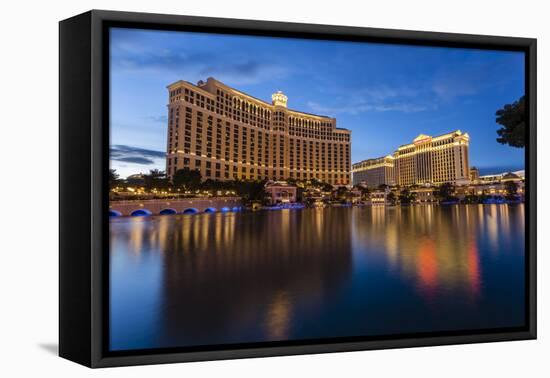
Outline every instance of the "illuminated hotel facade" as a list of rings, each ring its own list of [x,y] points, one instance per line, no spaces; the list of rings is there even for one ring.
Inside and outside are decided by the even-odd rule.
[[[278,180],[295,179],[300,180],[315,179],[334,185],[349,185],[351,181],[351,130],[336,128],[336,119],[287,109],[287,98],[281,91],[272,95],[272,103],[265,102],[228,86],[212,78],[208,78],[206,82],[201,81],[196,85],[182,80],[169,85],[168,125],[166,165],[167,176],[171,179],[177,170],[184,168],[199,170],[203,179],[224,180],[247,179],[261,179]]]
[[[395,184],[403,186],[450,183],[457,185],[465,185],[470,183],[469,150],[469,135],[458,130],[446,134],[434,137],[422,134],[415,138],[412,143],[400,146],[390,157],[367,160],[353,165],[353,184],[366,183],[370,188],[381,184],[392,185],[389,179],[391,175],[382,174],[382,169],[386,172],[394,172]],[[369,183],[370,178],[373,184]]]
[[[353,164],[352,168],[353,176],[353,185],[356,185],[364,183],[370,188],[379,188],[381,185],[394,186],[396,183],[395,164],[394,163],[395,158],[391,155],[388,156],[372,159],[365,160],[358,163]]]

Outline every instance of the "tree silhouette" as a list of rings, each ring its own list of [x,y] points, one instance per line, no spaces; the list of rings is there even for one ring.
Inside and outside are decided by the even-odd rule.
[[[147,191],[151,191],[153,189],[166,189],[168,186],[168,180],[166,177],[166,173],[157,169],[152,169],[149,174],[143,175],[144,181],[144,185]]]
[[[497,130],[498,138],[496,139],[498,143],[507,144],[513,147],[522,148],[525,146],[526,132],[525,109],[525,96],[522,96],[520,99],[512,104],[507,104],[501,109],[497,110],[496,115],[496,122],[503,126]]]
[[[117,174],[115,169],[109,169],[109,185],[111,189],[112,189],[117,186],[120,182],[120,177],[118,173]]]
[[[176,189],[181,188],[188,190],[195,190],[199,188],[201,184],[201,176],[200,171],[196,170],[192,170],[187,167],[182,169],[177,170],[174,175],[172,181],[173,184]]]
[[[455,199],[454,194],[455,188],[453,184],[449,182],[448,182],[441,184],[435,192],[435,196],[441,201],[447,201]]]
[[[386,201],[391,205],[395,205],[396,201],[396,196],[394,192],[392,191],[391,191],[387,194],[386,199]]]
[[[505,183],[506,197],[507,199],[512,200],[516,198],[518,190],[517,184],[511,181],[509,181]]]
[[[408,189],[404,189],[400,192],[399,197],[399,199],[401,204],[409,204],[413,203],[416,197],[415,193],[412,192]]]

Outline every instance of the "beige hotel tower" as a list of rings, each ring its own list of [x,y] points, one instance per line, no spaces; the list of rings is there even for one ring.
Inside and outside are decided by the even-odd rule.
[[[458,130],[446,134],[434,137],[422,134],[415,138],[412,143],[400,146],[392,155],[382,158],[367,160],[353,164],[353,184],[365,183],[370,187],[377,187],[382,184],[391,186],[396,184],[402,186],[450,183],[457,185],[464,185],[469,183],[469,135]]]
[[[314,178],[335,185],[349,185],[351,181],[351,163],[350,158],[351,130],[337,128],[335,118],[300,112],[287,108],[287,97],[281,92],[274,93],[270,104],[228,86],[212,78],[208,78],[206,82],[200,81],[195,85],[185,81],[178,81],[168,86],[169,93],[166,168],[167,175],[171,179],[176,171],[185,167],[199,170],[203,179],[225,180],[242,179],[260,179],[283,180],[291,178],[301,180]]]

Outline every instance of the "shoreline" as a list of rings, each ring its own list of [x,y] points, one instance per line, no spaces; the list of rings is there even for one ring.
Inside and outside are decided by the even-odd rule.
[[[289,206],[264,206],[254,209],[243,206],[227,209],[222,209],[218,211],[205,211],[188,213],[184,212],[151,214],[143,213],[132,215],[109,215],[109,219],[124,218],[157,217],[172,215],[198,215],[205,214],[250,213],[269,212],[287,210],[321,210],[333,208],[364,208],[389,209],[423,207],[429,206],[434,207],[476,206],[513,205],[524,205],[524,202],[511,202],[487,203],[454,203],[450,204],[430,203],[403,204],[391,205],[384,205],[378,204],[374,205],[368,204],[332,204],[321,206],[306,206],[302,204]]]

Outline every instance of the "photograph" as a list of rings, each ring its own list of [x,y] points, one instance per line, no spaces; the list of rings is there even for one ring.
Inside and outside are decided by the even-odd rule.
[[[4,4],[2,77],[4,125],[1,150],[6,176],[0,187],[3,195],[2,330],[0,377],[111,378],[302,378],[417,378],[550,378],[550,328],[544,325],[550,310],[550,280],[544,252],[550,245],[545,232],[550,203],[544,199],[550,164],[548,113],[550,30],[543,2],[535,0],[449,3],[433,0],[306,2],[282,0],[266,4],[244,0],[195,2],[128,0],[53,2],[23,0]]]
[[[312,344],[326,342],[490,333],[525,330],[529,322],[526,248],[528,205],[526,90],[526,52],[517,50],[342,40],[120,27],[108,28],[109,153],[108,226],[108,351],[121,354],[148,351],[198,351],[213,347],[229,348]]]

